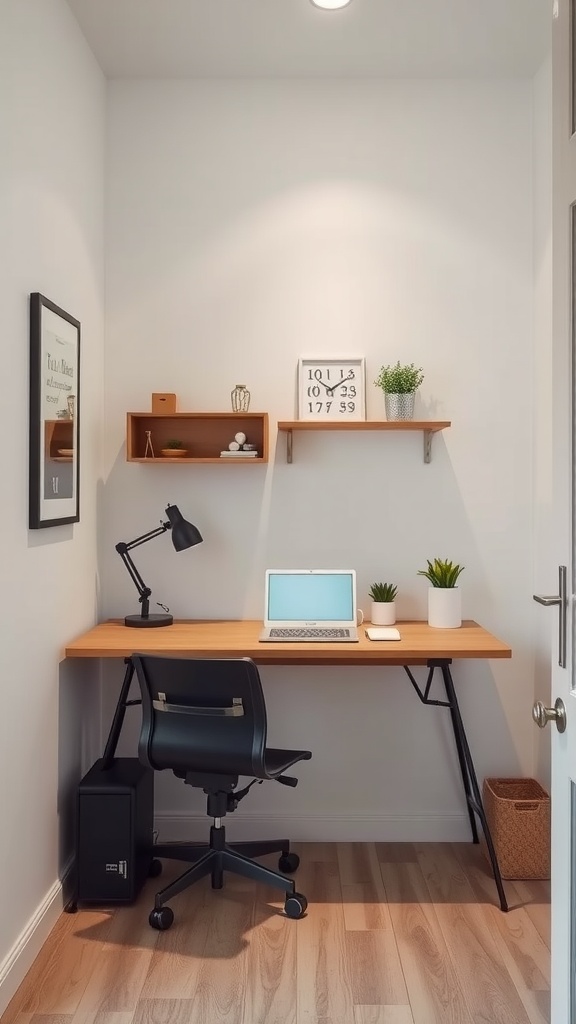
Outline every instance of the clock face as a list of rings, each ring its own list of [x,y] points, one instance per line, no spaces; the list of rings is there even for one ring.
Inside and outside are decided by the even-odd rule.
[[[300,358],[298,366],[298,418],[302,420],[326,420],[335,421],[364,420],[366,416],[365,409],[365,361],[363,357],[340,358]]]

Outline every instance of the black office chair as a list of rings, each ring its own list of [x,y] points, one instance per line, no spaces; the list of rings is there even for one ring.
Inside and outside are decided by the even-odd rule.
[[[275,886],[286,892],[285,912],[288,917],[300,918],[308,906],[305,896],[296,892],[294,881],[249,859],[271,853],[280,853],[279,870],[291,874],[299,865],[299,857],[290,851],[289,839],[227,844],[221,819],[233,810],[256,781],[273,780],[295,787],[298,780],[281,774],[298,761],[312,758],[309,751],[266,748],[267,718],[261,683],[257,668],[251,659],[187,659],[136,654],[132,658],[142,694],[142,726],[139,743],[139,760],[155,770],[170,769],[187,784],[202,789],[207,795],[207,814],[213,818],[209,844],[179,843],[156,844],[153,849],[154,857],[190,861],[194,866],[155,895],[155,905],[149,916],[149,924],[160,931],[169,928],[174,919],[173,911],[165,903],[205,875],[211,874],[212,889],[222,888],[224,869]],[[241,791],[235,790],[240,776],[252,777],[253,781]],[[154,861],[152,873],[159,873],[161,864]]]

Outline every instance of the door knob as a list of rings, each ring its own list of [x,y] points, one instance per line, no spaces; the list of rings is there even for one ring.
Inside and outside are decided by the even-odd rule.
[[[542,701],[535,701],[532,711],[533,719],[540,729],[544,729],[549,721],[555,720],[557,729],[562,734],[566,728],[566,710],[563,702],[559,697],[552,708],[546,707]]]

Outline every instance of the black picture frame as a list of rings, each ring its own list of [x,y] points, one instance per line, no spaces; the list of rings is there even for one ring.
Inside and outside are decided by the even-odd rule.
[[[29,485],[29,529],[40,529],[78,522],[80,517],[79,489],[80,469],[80,322],[40,293],[36,292],[30,294]]]

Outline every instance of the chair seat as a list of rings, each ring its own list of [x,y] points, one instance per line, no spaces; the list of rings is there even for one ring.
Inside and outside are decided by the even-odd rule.
[[[281,774],[288,768],[299,761],[311,759],[312,755],[310,751],[300,750],[293,750],[270,748],[266,748],[264,752],[264,762],[266,770],[270,776],[275,777]]]

